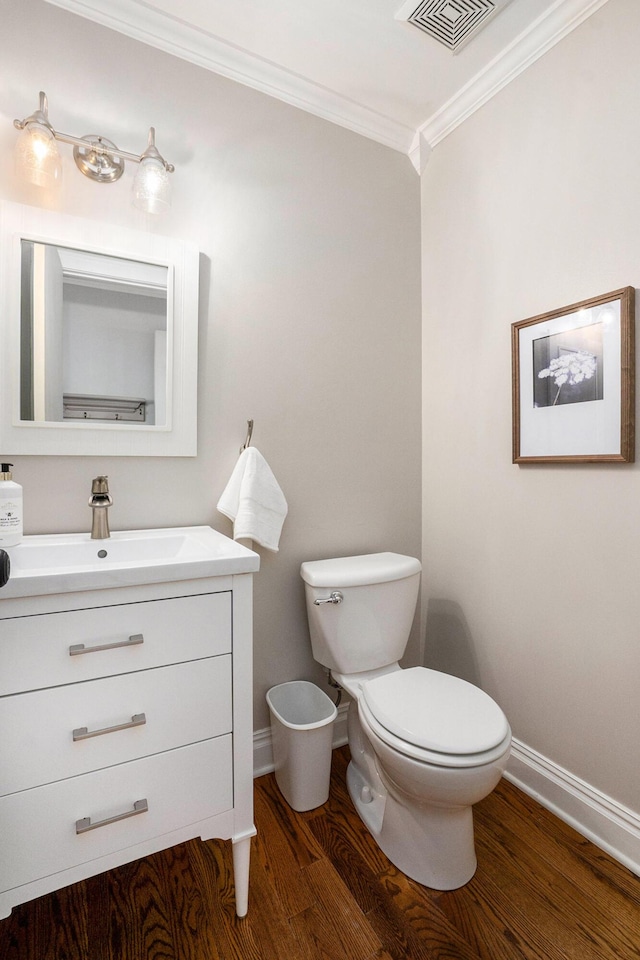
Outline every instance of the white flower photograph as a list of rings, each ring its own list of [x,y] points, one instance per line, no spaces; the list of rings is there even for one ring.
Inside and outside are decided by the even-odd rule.
[[[603,400],[603,323],[599,322],[567,332],[539,338],[533,341],[533,356],[534,374],[532,403],[536,407]]]

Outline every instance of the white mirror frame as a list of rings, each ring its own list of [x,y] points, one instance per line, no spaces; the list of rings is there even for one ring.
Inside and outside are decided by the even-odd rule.
[[[121,227],[13,203],[0,203],[0,407],[0,453],[3,460],[19,455],[135,456],[197,456],[197,403],[199,256],[197,248],[176,239],[127,229]],[[20,349],[21,243],[24,239],[167,266],[169,273],[167,305],[169,329],[174,331],[167,344],[168,373],[167,423],[159,426],[138,424],[81,422],[36,422],[20,420]]]

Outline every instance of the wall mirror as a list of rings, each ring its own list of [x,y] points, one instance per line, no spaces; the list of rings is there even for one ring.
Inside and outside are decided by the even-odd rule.
[[[5,202],[0,208],[1,263],[0,270],[2,373],[0,423],[0,448],[4,457],[25,454],[194,456],[196,449],[198,250],[180,241]]]

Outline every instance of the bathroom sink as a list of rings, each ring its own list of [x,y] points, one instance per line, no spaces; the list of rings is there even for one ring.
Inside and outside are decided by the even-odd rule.
[[[0,599],[155,582],[160,582],[254,572],[259,569],[259,556],[236,542],[207,526],[112,532],[107,540],[91,540],[89,533],[28,536],[17,546],[7,548],[11,563],[11,579],[0,591]]]

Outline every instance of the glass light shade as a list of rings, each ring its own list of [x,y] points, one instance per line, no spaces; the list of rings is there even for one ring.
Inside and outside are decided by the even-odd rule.
[[[45,126],[37,122],[29,122],[25,127],[18,138],[15,149],[15,158],[18,175],[37,186],[42,187],[51,187],[60,181],[62,172],[61,160],[55,139],[51,131]]]
[[[154,157],[146,157],[139,165],[133,184],[133,204],[146,212],[155,214],[162,213],[170,207],[171,200],[170,191],[169,174],[162,160]]]

